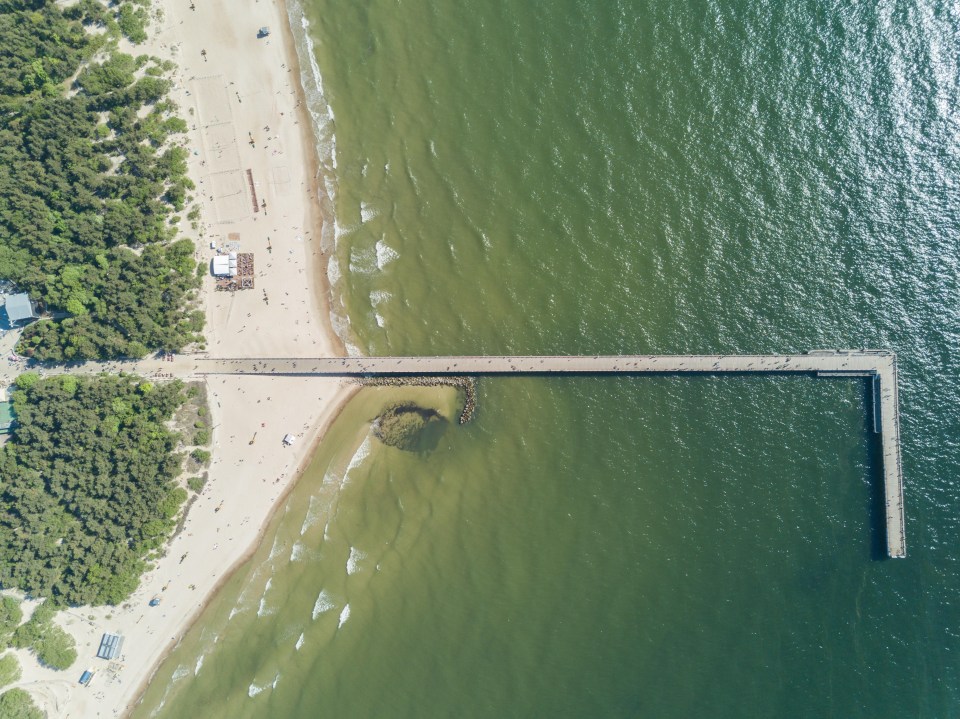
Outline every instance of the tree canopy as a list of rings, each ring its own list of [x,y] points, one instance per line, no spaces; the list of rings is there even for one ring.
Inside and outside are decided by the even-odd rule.
[[[179,475],[183,457],[175,451],[180,437],[165,426],[186,397],[180,381],[154,385],[128,375],[95,377],[62,376],[43,379],[28,373],[19,377],[12,397],[18,422],[8,442],[0,450],[0,587],[17,587],[33,596],[51,598],[57,605],[118,604],[135,590],[149,554],[162,545],[171,529],[186,492],[172,481]]]
[[[29,693],[22,689],[16,688],[7,691],[0,695],[0,717],[4,717],[4,719],[44,719],[44,713],[35,706]]]
[[[166,96],[170,82],[160,77],[170,66],[154,58],[118,53],[111,44],[120,31],[134,27],[131,18],[145,20],[143,11],[124,2],[111,11],[93,0],[84,0],[63,10],[53,2],[7,0],[0,4],[0,39],[5,51],[0,61],[0,279],[10,280],[53,315],[27,327],[19,345],[20,353],[45,361],[144,356],[151,349],[176,350],[200,338],[204,314],[188,307],[199,281],[192,242],[177,238],[171,222],[174,212],[183,210],[193,184],[187,176],[187,151],[171,140],[187,128]],[[84,26],[101,26],[97,33]]]

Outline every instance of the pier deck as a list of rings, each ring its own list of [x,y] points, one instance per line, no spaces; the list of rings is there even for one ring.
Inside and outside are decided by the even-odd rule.
[[[819,350],[803,354],[765,355],[628,355],[606,356],[471,356],[205,359],[195,360],[195,374],[230,374],[354,376],[564,374],[693,374],[741,373],[810,374],[828,376],[873,378],[874,400],[874,428],[881,436],[885,501],[887,550],[890,557],[900,558],[906,555],[902,475],[901,469],[896,355],[892,352],[877,350]]]

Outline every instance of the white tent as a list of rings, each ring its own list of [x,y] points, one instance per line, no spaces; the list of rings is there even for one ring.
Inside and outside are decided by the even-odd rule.
[[[230,253],[230,256],[217,256],[212,259],[212,275],[219,277],[233,277],[237,275],[237,266],[236,253]]]

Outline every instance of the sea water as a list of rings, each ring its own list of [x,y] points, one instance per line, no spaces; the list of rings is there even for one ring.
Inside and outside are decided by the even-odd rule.
[[[908,558],[886,561],[878,443],[869,426],[869,391],[862,380],[766,377],[501,378],[480,380],[478,416],[464,427],[450,420],[421,452],[399,452],[370,439],[368,423],[386,390],[366,390],[345,411],[251,562],[235,576],[155,678],[136,716],[299,717],[946,717],[960,712],[960,578],[958,574],[958,338],[960,11],[947,2],[663,2],[636,0],[464,3],[447,0],[311,0],[290,10],[294,26],[310,33],[312,60],[305,75],[315,111],[336,251],[331,270],[338,326],[355,350],[373,354],[790,352],[826,347],[886,347],[899,353]],[[419,390],[421,400],[450,405],[449,390]]]

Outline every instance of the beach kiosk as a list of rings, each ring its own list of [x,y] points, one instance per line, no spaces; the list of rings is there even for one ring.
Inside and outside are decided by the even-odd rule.
[[[108,660],[112,660],[116,659],[120,656],[123,644],[123,637],[120,635],[113,635],[106,632],[102,638],[96,657]]]
[[[296,436],[292,434],[288,433],[283,437],[283,446],[292,446],[296,440]]]

